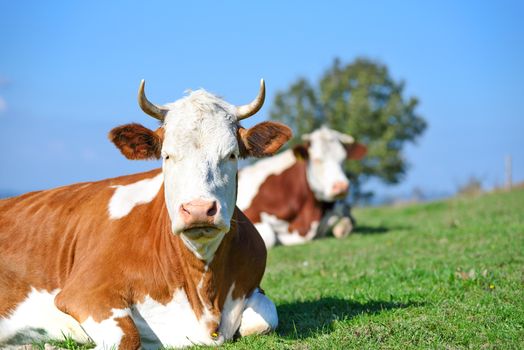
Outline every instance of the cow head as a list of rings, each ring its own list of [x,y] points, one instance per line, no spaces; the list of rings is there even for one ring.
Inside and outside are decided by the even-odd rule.
[[[142,110],[163,123],[155,132],[137,124],[130,124],[118,127],[111,131],[109,137],[128,159],[139,159],[162,158],[162,164],[166,205],[171,221],[172,234],[180,235],[186,245],[200,257],[205,258],[214,253],[223,237],[229,230],[235,207],[237,186],[237,163],[239,158],[250,156],[260,157],[272,155],[291,137],[291,130],[282,124],[271,122],[263,122],[249,129],[244,129],[239,125],[239,121],[256,113],[262,106],[265,96],[265,85],[262,79],[258,96],[249,104],[241,106],[231,105],[218,97],[203,90],[192,91],[185,97],[172,103],[161,106],[155,105],[147,100],[144,91],[144,80],[140,84],[138,100]]]
[[[349,189],[349,180],[346,176],[343,170],[343,164],[346,159],[360,159],[366,154],[367,150],[365,146],[356,142],[352,136],[322,126],[322,127],[302,137],[306,144],[296,146],[294,149],[295,157],[307,160],[307,177],[308,183],[316,198],[321,201],[331,202],[345,197]]]

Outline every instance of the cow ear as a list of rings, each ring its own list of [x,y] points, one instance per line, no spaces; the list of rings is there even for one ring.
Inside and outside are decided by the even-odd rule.
[[[309,157],[308,148],[308,144],[301,144],[293,147],[293,149],[292,149],[296,159],[301,160],[307,160]]]
[[[364,145],[356,142],[345,146],[347,147],[346,148],[347,152],[347,159],[359,160],[363,158],[367,153],[367,147]]]
[[[274,122],[262,122],[248,129],[238,128],[240,152],[242,157],[252,156],[255,157],[259,157],[270,156],[277,152],[291,137],[292,133],[290,128],[280,123]]]
[[[133,160],[160,159],[160,156],[163,138],[163,129],[159,128],[155,132],[139,124],[133,123],[116,127],[110,131],[108,137],[116,146],[126,158]]]

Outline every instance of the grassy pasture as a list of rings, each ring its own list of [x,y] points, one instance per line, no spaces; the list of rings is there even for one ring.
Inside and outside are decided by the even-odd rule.
[[[278,247],[270,251],[267,270],[263,282],[263,289],[276,302],[281,322],[276,333],[266,336],[249,337],[224,345],[224,349],[347,349],[404,348],[481,349],[513,349],[524,348],[524,189],[507,193],[486,194],[480,197],[456,199],[402,207],[368,208],[354,211],[360,228],[344,241],[330,238],[295,247]],[[67,348],[77,348],[70,343]]]

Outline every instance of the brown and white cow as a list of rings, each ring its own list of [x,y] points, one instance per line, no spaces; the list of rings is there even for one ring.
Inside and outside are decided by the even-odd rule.
[[[237,161],[239,157],[272,155],[291,137],[291,130],[282,124],[265,122],[248,129],[241,128],[239,121],[257,112],[263,104],[265,89],[262,80],[258,97],[250,104],[236,107],[203,90],[195,91],[170,105],[156,106],[145,98],[143,80],[139,92],[139,103],[144,111],[163,122],[155,132],[137,124],[124,125],[111,130],[109,137],[128,159],[163,158],[162,169],[95,182],[82,183],[50,190],[31,193],[0,201],[0,344],[18,334],[61,337],[63,333],[79,341],[93,340],[99,348],[117,347],[121,349],[156,348],[163,346],[181,347],[196,344],[217,345],[231,338],[238,332],[241,336],[268,332],[276,327],[278,320],[275,306],[258,288],[265,270],[266,252],[263,242],[253,225],[235,206],[237,187]]]
[[[346,159],[361,159],[367,152],[366,147],[356,142],[353,137],[323,126],[310,134],[304,135],[303,139],[306,143],[267,159],[261,160],[241,170],[239,176],[237,205],[255,225],[268,247],[278,244],[289,245],[302,243],[313,239],[317,234],[318,224],[327,210],[332,208],[335,201],[346,197],[349,187],[349,181],[343,170],[343,164]],[[339,228],[342,232],[351,218],[343,218]]]

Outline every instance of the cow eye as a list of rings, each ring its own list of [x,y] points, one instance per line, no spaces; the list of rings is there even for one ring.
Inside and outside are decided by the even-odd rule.
[[[229,160],[235,160],[237,159],[237,155],[235,153],[231,153],[229,156]]]

